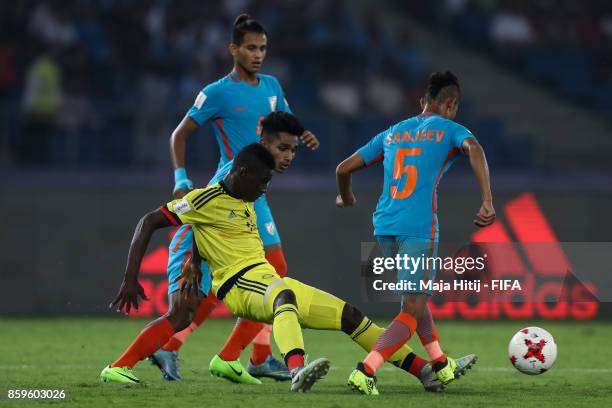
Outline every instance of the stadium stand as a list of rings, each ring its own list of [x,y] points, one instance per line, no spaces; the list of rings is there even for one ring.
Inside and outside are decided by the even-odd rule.
[[[612,33],[608,2],[598,2],[601,13],[581,14],[568,25],[551,18],[543,28],[541,14],[549,12],[547,2],[468,1],[464,0],[385,2],[388,7],[373,7],[365,2],[295,0],[290,2],[246,1],[224,1],[221,7],[204,7],[196,0],[127,3],[122,1],[84,2],[73,0],[63,2],[27,1],[3,2],[0,6],[0,143],[0,166],[4,168],[41,167],[100,169],[166,169],[169,164],[166,141],[201,86],[227,73],[231,64],[226,47],[229,37],[228,27],[235,15],[246,9],[268,28],[270,49],[263,71],[276,75],[284,87],[293,110],[322,141],[322,148],[316,155],[300,155],[295,166],[302,169],[330,169],[343,156],[398,119],[415,114],[426,74],[433,69],[445,69],[444,54],[428,46],[422,35],[445,32],[456,40],[445,47],[466,59],[471,57],[466,47],[492,56],[498,68],[489,74],[481,67],[476,75],[459,72],[467,87],[459,118],[481,138],[494,166],[508,169],[564,165],[554,160],[563,156],[544,149],[557,129],[517,126],[516,113],[493,108],[481,98],[484,89],[500,77],[496,71],[507,70],[504,80],[514,87],[517,74],[539,85],[523,84],[520,88],[536,94],[541,83],[554,90],[555,96],[541,99],[576,101],[592,110],[578,115],[577,127],[589,122],[589,117],[612,111],[609,44]],[[207,143],[212,131],[207,126],[189,151],[189,167],[214,169],[218,152]],[[387,13],[395,7],[409,11],[410,21],[390,26]],[[588,162],[596,166],[611,149],[600,146]],[[577,109],[563,107],[547,107],[553,118]],[[569,0],[562,3],[569,8],[578,3]],[[588,152],[597,141],[588,142]],[[562,29],[565,38],[555,32]]]

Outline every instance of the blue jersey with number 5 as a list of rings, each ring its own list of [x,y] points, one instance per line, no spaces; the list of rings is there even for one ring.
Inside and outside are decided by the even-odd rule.
[[[437,207],[437,186],[442,176],[452,164],[463,141],[469,137],[474,137],[468,129],[452,121],[430,113],[425,113],[400,122],[372,138],[369,143],[357,150],[367,166],[383,159],[384,173],[384,187],[373,216],[374,235],[400,235],[437,240],[438,234]]]
[[[281,86],[276,78],[270,75],[258,74],[259,82],[256,86],[240,81],[233,72],[223,78],[204,87],[199,93],[193,105],[186,114],[200,126],[209,120],[212,122],[220,153],[219,169],[233,158],[240,149],[247,145],[260,140],[260,124],[262,119],[273,111],[290,111]]]

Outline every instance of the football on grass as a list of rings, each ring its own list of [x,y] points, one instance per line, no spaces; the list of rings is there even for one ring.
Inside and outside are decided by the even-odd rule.
[[[528,327],[518,331],[511,339],[508,348],[509,358],[514,367],[521,372],[530,375],[536,375],[541,374],[549,370],[554,363],[557,355],[557,346],[552,335],[547,331],[538,327]]]

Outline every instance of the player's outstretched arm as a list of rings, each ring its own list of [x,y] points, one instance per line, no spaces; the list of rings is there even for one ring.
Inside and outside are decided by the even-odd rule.
[[[135,230],[130,246],[126,268],[122,284],[116,296],[110,305],[111,308],[116,306],[118,313],[125,309],[125,314],[129,314],[132,306],[138,310],[138,298],[148,300],[143,288],[138,281],[138,276],[140,265],[148,246],[151,237],[155,230],[173,225],[160,209],[158,209],[147,214],[141,218]]]
[[[343,208],[353,206],[356,204],[356,199],[352,190],[352,183],[351,174],[366,166],[360,154],[356,152],[339,164],[336,169],[336,176],[338,192],[336,200],[336,204],[339,208]]]
[[[490,184],[490,177],[488,165],[484,151],[481,145],[473,138],[468,138],[463,141],[461,148],[462,152],[469,157],[469,161],[480,188],[481,193],[482,203],[478,213],[473,221],[476,226],[483,227],[488,226],[494,222],[496,215],[492,202],[492,194]]]
[[[198,124],[188,116],[185,116],[173,132],[170,138],[170,145],[171,157],[174,165],[175,183],[173,194],[175,198],[182,198],[189,190],[193,189],[193,183],[187,176],[185,168],[185,160],[186,142],[188,137],[197,130]]]

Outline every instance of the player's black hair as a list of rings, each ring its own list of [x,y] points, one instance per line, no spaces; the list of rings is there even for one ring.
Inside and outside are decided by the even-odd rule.
[[[233,172],[242,167],[258,171],[261,170],[274,170],[276,166],[274,157],[266,147],[258,143],[252,143],[241,149],[235,156],[231,170]]]
[[[277,137],[280,132],[285,132],[290,134],[299,136],[304,133],[304,128],[297,118],[291,113],[280,111],[275,111],[266,116],[261,123],[262,129],[262,137]]]
[[[239,46],[241,45],[244,39],[245,34],[251,32],[263,34],[267,34],[263,26],[258,22],[254,20],[247,14],[244,13],[239,15],[236,19],[234,23],[232,34],[232,43]]]
[[[431,74],[428,81],[425,95],[426,101],[431,101],[436,100],[440,102],[449,97],[457,97],[460,91],[460,87],[458,79],[450,70],[443,73],[438,71]]]

